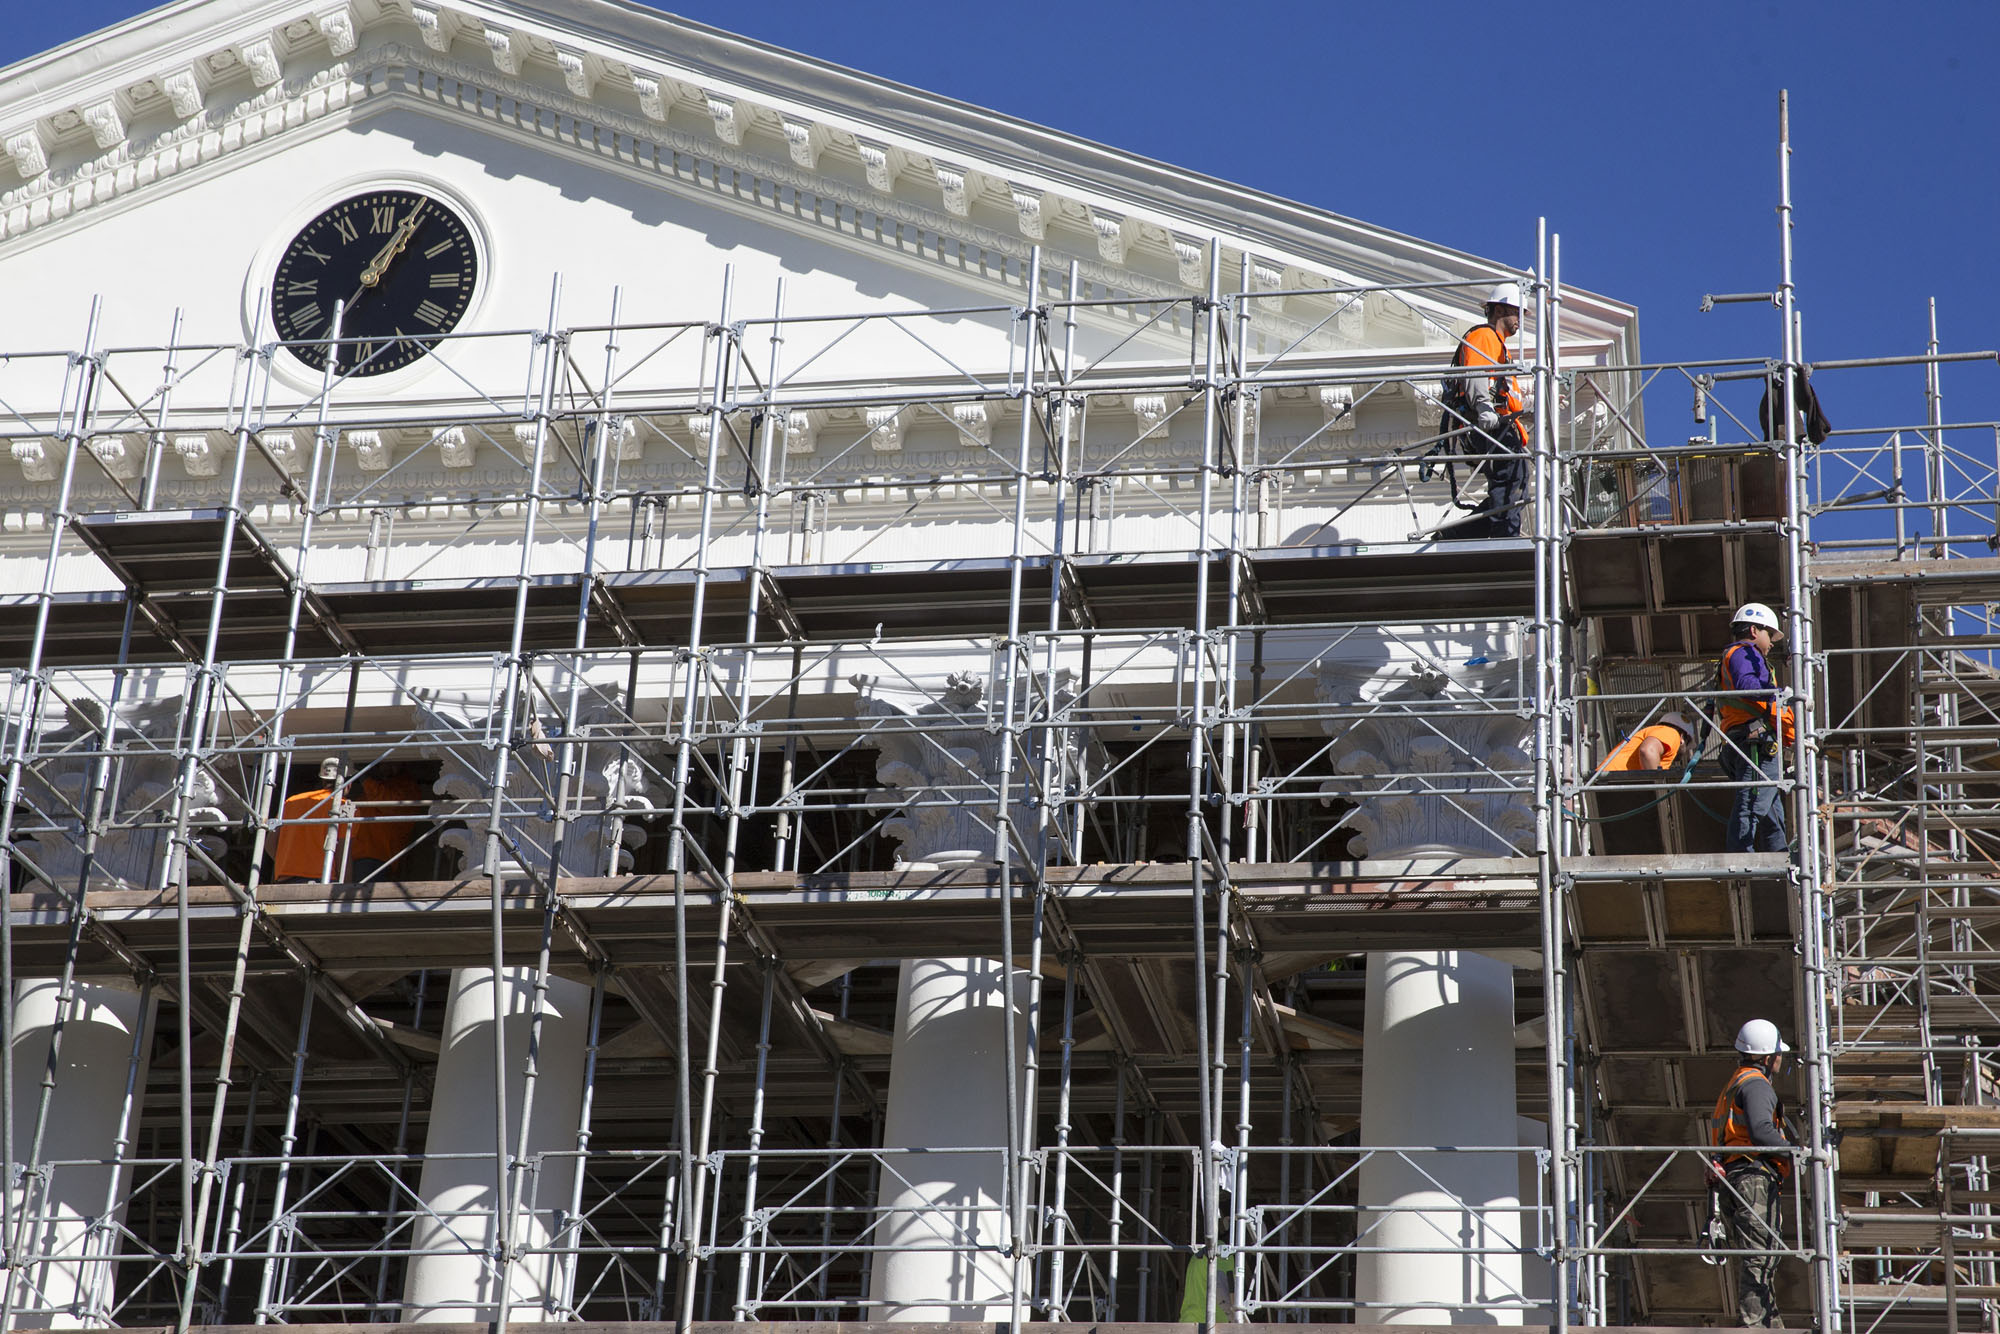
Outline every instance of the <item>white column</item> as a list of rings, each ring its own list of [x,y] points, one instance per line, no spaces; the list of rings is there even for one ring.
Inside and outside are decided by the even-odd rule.
[[[492,970],[467,968],[452,973],[419,1192],[430,1214],[415,1219],[410,1244],[414,1251],[404,1286],[404,1320],[412,1322],[489,1322],[497,1319],[499,1288],[489,1252],[496,1243],[497,1217],[504,1207],[495,1176],[494,1023],[498,1010],[505,1030],[509,1155],[519,1142],[528,1040],[536,976],[530,968],[505,968],[496,989]],[[573,1151],[580,1122],[591,988],[576,982],[551,977],[543,1007],[528,1154]],[[566,1221],[576,1161],[566,1156],[546,1161],[538,1172],[525,1177],[514,1240],[522,1248],[545,1246]],[[567,1300],[560,1257],[532,1254],[511,1265],[509,1321],[529,1323],[565,1319]]]
[[[1370,955],[1367,980],[1361,1137],[1363,1147],[1454,1146],[1517,1146],[1512,968],[1480,953],[1399,951]],[[1522,1323],[1521,1311],[1492,1309],[1492,1302],[1520,1302],[1521,1281],[1518,1165],[1511,1153],[1373,1154],[1359,1169],[1359,1198],[1365,1210],[1363,1244],[1391,1250],[1359,1256],[1356,1294],[1362,1301],[1389,1303],[1357,1317],[1370,1324]]]
[[[874,1254],[871,1275],[872,1319],[911,1322],[1007,1320],[1011,1309],[1011,1265],[1004,1254],[1009,1224],[1004,1212],[1007,1080],[1021,1081],[1027,1058],[1026,1012],[1033,978],[1018,968],[1011,976],[992,958],[909,960],[901,968],[884,1146],[924,1151],[885,1156],[878,1202],[884,1213],[870,1240],[891,1249]],[[987,681],[974,672],[956,672],[928,690],[886,685],[879,679],[857,676],[857,716],[882,720],[872,733],[879,751],[877,778],[911,802],[883,831],[899,844],[899,864],[912,870],[993,864],[996,842],[997,780],[1007,739],[986,726],[1003,712],[1000,701],[986,701]],[[1066,704],[1072,697],[1066,670],[1016,698],[1018,715]],[[1010,784],[1010,816],[1023,838],[1033,839],[1035,811],[1023,798],[1022,775],[1017,769]],[[1059,770],[1067,782],[1083,761],[1066,737]],[[1012,1070],[1004,1057],[1010,1014],[1015,1034]]]
[[[923,1151],[885,1156],[878,1200],[885,1213],[872,1240],[891,1249],[874,1255],[871,1295],[889,1305],[872,1310],[869,1318],[893,1321],[1005,1321],[1009,1316],[1010,1264],[1005,1255],[1006,1092],[1005,1031],[1010,1013],[1015,1027],[1015,1079],[1025,1066],[1030,975],[1017,969],[1009,979],[997,961],[985,959],[911,960],[902,965],[884,1141],[885,1148]]]
[[[113,1227],[124,1219],[132,1169],[97,1165],[113,1157],[121,1136],[127,1139],[125,1157],[131,1157],[126,1089],[136,1033],[140,1058],[129,1117],[135,1125],[146,1076],[153,1009],[130,984],[76,982],[66,1020],[39,1160],[47,1186],[32,1179],[17,1184],[16,1204],[31,1220],[13,1296],[16,1327],[101,1327],[111,1324],[113,1264],[88,1258],[117,1250]],[[58,981],[22,980],[15,987],[12,1096],[15,1160],[24,1164],[30,1152],[58,1009]]]
[[[1434,636],[1411,634],[1346,647],[1354,658],[1320,663],[1318,698],[1334,707],[1326,720],[1336,774],[1322,789],[1355,803],[1356,854],[1369,858],[1519,856],[1531,850],[1534,831],[1522,709],[1525,678],[1510,629],[1498,626]],[[1369,955],[1364,1036],[1362,1146],[1518,1149],[1512,966],[1473,951],[1396,951]],[[1359,1172],[1364,1245],[1384,1250],[1358,1257],[1357,1298],[1384,1306],[1364,1309],[1358,1320],[1394,1324],[1523,1324],[1519,1153],[1426,1153],[1372,1155]]]
[[[1522,1215],[1521,1236],[1525,1252],[1522,1259],[1522,1294],[1533,1306],[1523,1313],[1522,1324],[1554,1325],[1554,1267],[1551,1262],[1531,1252],[1551,1246],[1553,1233],[1542,1216],[1536,1213]],[[1530,1117],[1517,1117],[1518,1142],[1526,1151],[1518,1161],[1518,1194],[1525,1207],[1546,1206],[1548,1199],[1539,1158],[1531,1150],[1551,1148],[1551,1128],[1549,1124]]]

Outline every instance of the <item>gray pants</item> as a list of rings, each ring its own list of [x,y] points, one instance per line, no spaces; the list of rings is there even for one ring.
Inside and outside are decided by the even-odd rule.
[[[1764,1250],[1767,1254],[1733,1257],[1738,1269],[1738,1315],[1742,1327],[1781,1326],[1772,1285],[1784,1242],[1778,1229],[1779,1183],[1767,1172],[1757,1167],[1739,1167],[1729,1172],[1721,1194],[1730,1247],[1736,1250]]]

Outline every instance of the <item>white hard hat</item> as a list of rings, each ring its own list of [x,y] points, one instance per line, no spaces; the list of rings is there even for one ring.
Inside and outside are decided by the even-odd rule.
[[[1691,739],[1697,734],[1695,728],[1684,715],[1676,711],[1670,711],[1661,715],[1658,722],[1675,728]]]
[[[1769,629],[1775,638],[1782,638],[1782,631],[1777,616],[1767,605],[1756,602],[1743,604],[1735,613],[1732,619],[1732,624],[1748,624]]]
[[[1768,1055],[1789,1051],[1789,1047],[1780,1037],[1775,1024],[1766,1019],[1753,1019],[1744,1023],[1740,1029],[1734,1044],[1737,1051],[1750,1055]]]
[[[1488,306],[1497,305],[1511,306],[1517,310],[1522,309],[1522,300],[1519,282],[1507,281],[1495,285],[1486,295],[1484,304]]]

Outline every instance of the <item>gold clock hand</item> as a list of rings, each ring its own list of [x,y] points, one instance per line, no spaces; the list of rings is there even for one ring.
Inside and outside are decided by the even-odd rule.
[[[361,274],[361,282],[366,287],[375,287],[390,265],[404,250],[413,236],[421,214],[429,200],[418,200],[390,240],[375,256]]]

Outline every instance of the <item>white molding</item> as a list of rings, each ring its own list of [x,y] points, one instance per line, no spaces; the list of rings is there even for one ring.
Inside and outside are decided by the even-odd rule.
[[[735,99],[711,92],[705,92],[703,96],[716,136],[724,143],[733,146],[742,145],[747,117],[739,116],[738,105]]]
[[[970,212],[969,192],[977,190],[976,177],[965,167],[934,159],[933,172],[939,187],[945,209],[952,217],[967,218]]]
[[[314,24],[328,43],[330,54],[336,58],[350,54],[358,47],[358,35],[351,3],[343,2],[315,12]]]
[[[432,5],[416,4],[411,7],[412,17],[425,47],[441,54],[449,53],[458,28],[458,20],[455,14]]]
[[[489,23],[484,26],[484,36],[495,69],[501,73],[510,76],[520,76],[527,51],[526,39],[514,30]]]
[[[1044,210],[1044,194],[1041,190],[1018,184],[1010,184],[1010,192],[1017,215],[1017,224],[1022,235],[1033,242],[1045,239],[1046,225]]]
[[[565,46],[558,46],[557,51],[557,64],[563,75],[566,88],[571,95],[588,101],[594,97],[597,85],[603,73],[603,63],[595,54]]]
[[[267,35],[244,42],[237,48],[239,59],[248,72],[255,86],[261,89],[276,85],[283,78],[283,67],[273,39]]]
[[[4,145],[18,173],[24,178],[32,180],[49,172],[49,162],[39,127],[30,125],[5,135]]]
[[[817,170],[820,154],[829,143],[829,133],[822,125],[796,117],[786,116],[780,121],[787,142],[792,163],[809,170]]]
[[[81,112],[82,119],[89,128],[98,147],[106,149],[114,147],[127,137],[126,124],[116,97],[111,97],[84,107]]]
[[[190,477],[213,477],[219,473],[220,451],[215,448],[208,433],[177,433],[171,437],[172,448]]]
[[[634,69],[631,74],[634,89],[643,115],[650,121],[664,124],[668,119],[667,103],[671,99],[661,76],[651,71]]]

